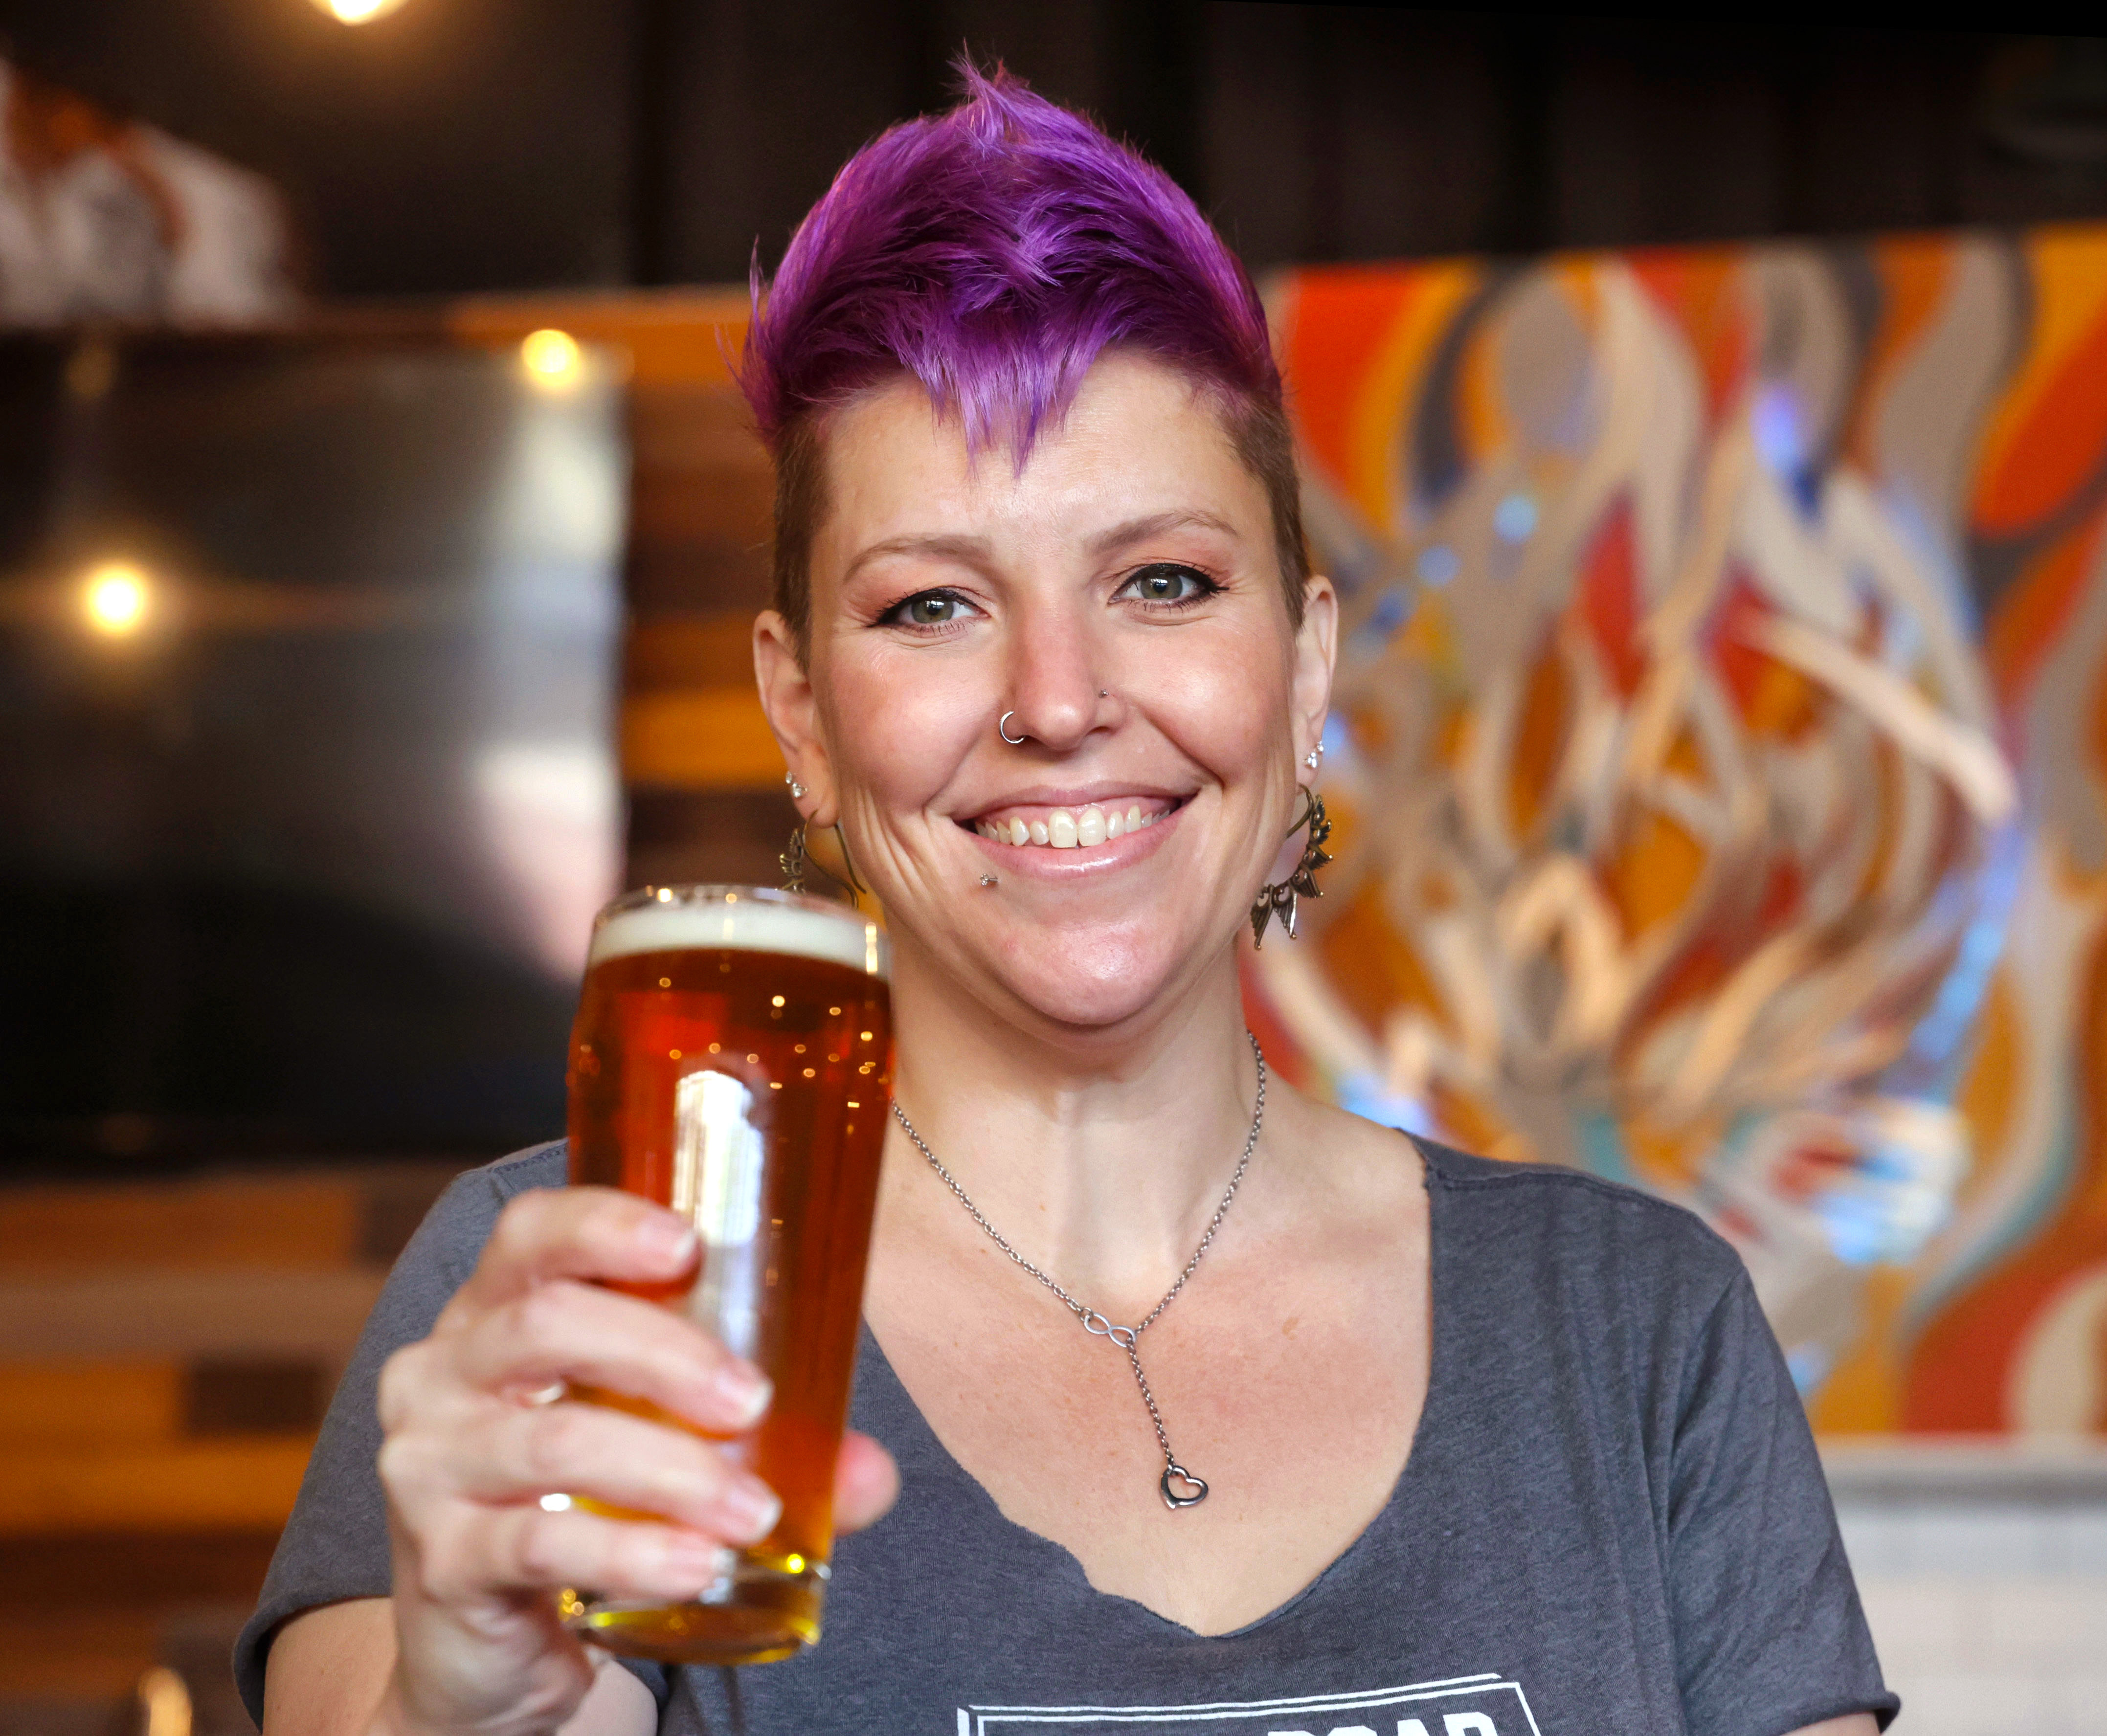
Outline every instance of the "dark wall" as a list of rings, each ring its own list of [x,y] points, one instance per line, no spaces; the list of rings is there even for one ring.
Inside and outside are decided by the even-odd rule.
[[[1190,186],[1260,269],[1274,262],[2107,216],[2107,45],[2086,39],[1167,0],[416,0],[384,21],[348,29],[295,0],[0,0],[0,25],[25,62],[269,172],[291,191],[311,238],[317,284],[339,294],[389,294],[738,278],[757,238],[769,261],[842,159],[883,125],[946,100],[949,57],[967,43],[1141,143]]]
[[[400,11],[370,26],[348,29],[303,0],[0,0],[0,36],[30,69],[270,174],[290,196],[308,247],[310,274],[319,288],[347,295],[443,293],[472,289],[622,282],[628,271],[634,31],[631,0],[409,0]]]

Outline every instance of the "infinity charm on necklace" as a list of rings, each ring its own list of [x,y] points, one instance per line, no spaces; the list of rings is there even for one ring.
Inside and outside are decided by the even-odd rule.
[[[1137,1340],[1136,1329],[1112,1323],[1104,1316],[1094,1311],[1085,1310],[1080,1317],[1085,1330],[1094,1335],[1108,1337],[1112,1342],[1123,1349],[1133,1350]]]

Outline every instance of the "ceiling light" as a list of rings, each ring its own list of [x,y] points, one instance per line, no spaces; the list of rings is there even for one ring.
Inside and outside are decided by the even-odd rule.
[[[83,586],[83,607],[89,625],[97,631],[110,637],[127,637],[142,626],[149,609],[150,590],[146,575],[137,567],[123,561],[110,561],[99,565],[89,573]]]
[[[552,388],[567,388],[577,379],[582,363],[578,344],[568,334],[556,329],[541,329],[531,333],[522,341],[520,350],[522,363],[535,383]]]
[[[348,25],[360,25],[371,22],[394,11],[403,3],[403,0],[314,0],[318,8],[340,22]]]

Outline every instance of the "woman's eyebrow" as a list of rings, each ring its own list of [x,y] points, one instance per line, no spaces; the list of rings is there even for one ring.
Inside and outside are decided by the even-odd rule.
[[[1238,534],[1233,523],[1213,513],[1196,509],[1168,510],[1125,521],[1092,536],[1088,545],[1093,554],[1100,558],[1135,543],[1175,530],[1195,527],[1212,530],[1235,539]]]
[[[847,564],[842,583],[852,580],[864,567],[879,560],[904,555],[985,568],[992,562],[991,547],[985,538],[952,534],[911,534],[883,540],[864,548]]]
[[[843,584],[853,579],[865,567],[878,561],[900,556],[952,563],[984,570],[993,563],[992,545],[986,538],[958,534],[920,533],[891,537],[868,545],[852,558],[843,572]],[[1128,519],[1092,536],[1085,545],[1092,556],[1099,558],[1134,544],[1177,529],[1206,528],[1236,539],[1236,526],[1222,516],[1200,509],[1175,509]]]

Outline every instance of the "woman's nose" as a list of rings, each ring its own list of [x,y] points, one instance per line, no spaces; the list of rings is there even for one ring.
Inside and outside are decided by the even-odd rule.
[[[1042,618],[1022,621],[1012,645],[1009,690],[1004,700],[1009,736],[1023,735],[1055,753],[1071,751],[1107,720],[1112,702],[1092,635],[1085,625],[1070,618]]]

